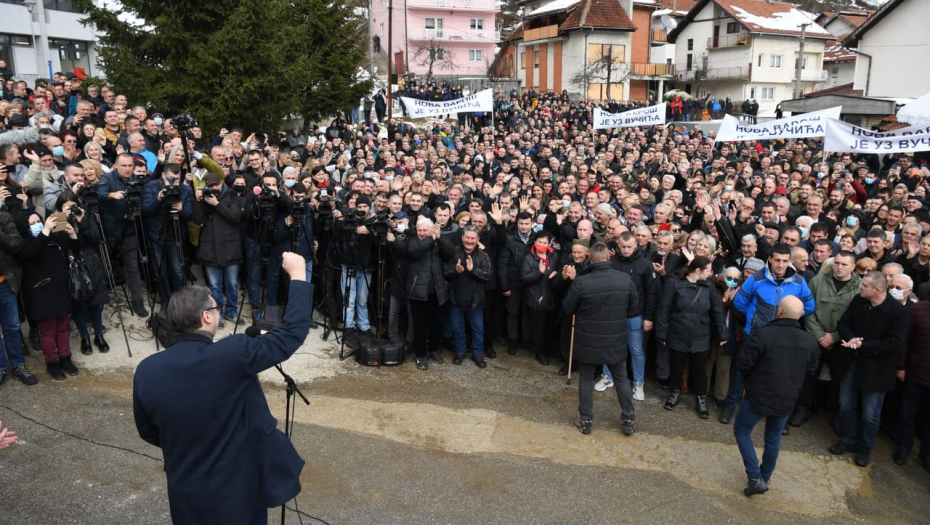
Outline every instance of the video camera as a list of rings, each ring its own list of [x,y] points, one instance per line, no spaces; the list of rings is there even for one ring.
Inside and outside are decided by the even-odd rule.
[[[263,185],[260,192],[256,196],[257,203],[259,207],[262,219],[271,219],[273,218],[277,208],[276,203],[277,198],[274,192],[268,187]]]
[[[381,244],[385,244],[387,241],[387,235],[393,226],[387,211],[381,211],[367,221],[366,225],[374,232]]]
[[[85,209],[93,213],[95,211],[99,209],[99,200],[98,187],[96,184],[90,185],[81,184],[77,191],[78,204]]]
[[[193,116],[188,112],[171,118],[172,122],[176,128],[180,131],[189,131],[193,127],[199,126],[199,124]]]
[[[333,213],[333,203],[326,189],[322,189],[318,198],[317,214],[319,219],[320,220],[324,231],[330,231],[332,225]]]
[[[366,225],[367,214],[365,211],[361,211],[354,208],[348,208],[343,215],[343,227],[347,232],[355,233],[357,229],[360,225]]]
[[[163,202],[170,207],[181,201],[181,193],[180,186],[174,181],[174,177],[169,176],[166,183],[163,186]],[[170,212],[177,213],[172,207]]]
[[[142,189],[144,182],[141,178],[134,177],[126,182],[127,186],[125,196],[125,204],[127,211],[127,215],[137,216],[141,214],[142,196]]]
[[[291,201],[289,208],[289,214],[293,219],[295,224],[299,224],[301,220],[305,217],[307,209],[306,204],[312,201],[310,197],[305,197],[301,199]]]

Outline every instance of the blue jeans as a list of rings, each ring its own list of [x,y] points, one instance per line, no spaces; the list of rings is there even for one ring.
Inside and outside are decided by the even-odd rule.
[[[87,327],[82,304],[75,304],[72,313],[71,317],[82,338],[90,337]],[[92,322],[94,326],[94,331],[96,336],[103,336],[102,315],[102,306],[97,305],[95,306],[88,306],[87,308],[91,315]]]
[[[644,382],[645,368],[645,357],[643,345],[644,338],[643,325],[643,315],[638,316],[627,319],[627,344],[632,360],[633,381],[636,383]],[[603,374],[612,379],[611,373],[606,364],[603,368]]]
[[[164,240],[157,240],[152,243],[152,253],[157,266],[160,270],[160,275],[158,276],[159,292],[162,298],[162,311],[166,308],[171,292],[184,286],[185,282],[183,266],[177,249],[177,245],[174,241]]]
[[[885,392],[878,392],[866,393],[858,391],[854,388],[854,381],[855,371],[858,364],[854,363],[840,382],[839,393],[840,412],[839,413],[842,432],[842,441],[848,445],[860,444],[858,424],[858,418],[856,412],[857,405],[861,397],[861,414],[863,422],[861,433],[861,442],[867,449],[872,449],[879,430],[879,424]]]
[[[14,368],[25,364],[20,333],[20,322],[17,303],[17,296],[12,290],[8,282],[4,281],[0,285],[0,327],[2,327],[4,348],[0,353],[0,369],[6,370],[8,361]]]
[[[472,330],[472,352],[474,359],[483,356],[484,346],[484,309],[473,309],[468,305],[455,305],[450,303],[450,313],[454,342],[457,355],[463,356],[467,353],[466,342],[465,321],[467,320]]]
[[[238,282],[239,264],[234,264],[224,267],[204,266],[203,268],[207,283],[210,289],[213,298],[219,308],[219,310],[229,317],[236,317],[238,312]],[[226,289],[226,298],[224,302],[223,290],[224,284]]]
[[[356,275],[349,281],[349,297],[344,299],[347,305],[346,314],[344,325],[347,329],[353,329],[356,325],[356,315],[357,313],[358,328],[362,331],[366,331],[370,329],[368,309],[368,283],[371,278],[371,272],[367,271],[356,271]],[[341,289],[345,292],[348,278],[348,269],[343,265],[341,279]]]
[[[745,466],[746,472],[749,478],[761,478],[766,482],[768,482],[775,468],[779,452],[781,435],[788,418],[787,416],[764,416],[755,411],[748,399],[743,401],[734,421],[734,435]],[[765,427],[763,461],[760,469],[757,454],[752,441],[751,434],[754,428],[762,418],[766,419]]]
[[[744,379],[738,368],[736,368],[731,378],[727,395],[723,405],[728,406],[735,407],[739,404],[742,397],[742,393],[744,388]]]
[[[254,312],[261,307],[261,281],[262,269],[266,268],[266,285],[264,289],[266,294],[267,306],[278,306],[278,284],[280,276],[281,264],[280,254],[272,247],[267,248],[268,264],[263,264],[260,244],[247,237],[246,244],[249,255],[248,301]]]

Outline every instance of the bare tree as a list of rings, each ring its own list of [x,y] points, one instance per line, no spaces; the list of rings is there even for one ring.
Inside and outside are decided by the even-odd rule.
[[[449,70],[454,69],[455,65],[452,50],[444,45],[439,41],[431,40],[425,45],[414,47],[413,62],[420,66],[424,66],[428,68],[426,75],[426,82],[432,81],[434,67],[438,69],[445,69]]]
[[[606,84],[606,96],[608,100],[612,99],[611,93],[612,85],[625,82],[631,75],[632,71],[622,55],[614,55],[614,45],[604,45],[602,55],[590,61],[577,73],[570,80],[571,84],[581,87],[587,99],[590,84]]]

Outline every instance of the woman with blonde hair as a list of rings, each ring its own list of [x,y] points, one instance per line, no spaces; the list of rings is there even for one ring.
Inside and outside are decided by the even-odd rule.
[[[103,165],[100,161],[90,158],[86,158],[78,163],[84,168],[84,179],[86,184],[89,185],[97,184],[105,172]]]

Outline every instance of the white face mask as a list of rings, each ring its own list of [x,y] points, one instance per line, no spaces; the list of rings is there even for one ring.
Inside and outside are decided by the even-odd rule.
[[[902,301],[904,298],[904,292],[905,291],[894,288],[889,288],[889,293],[894,299],[898,301]]]

